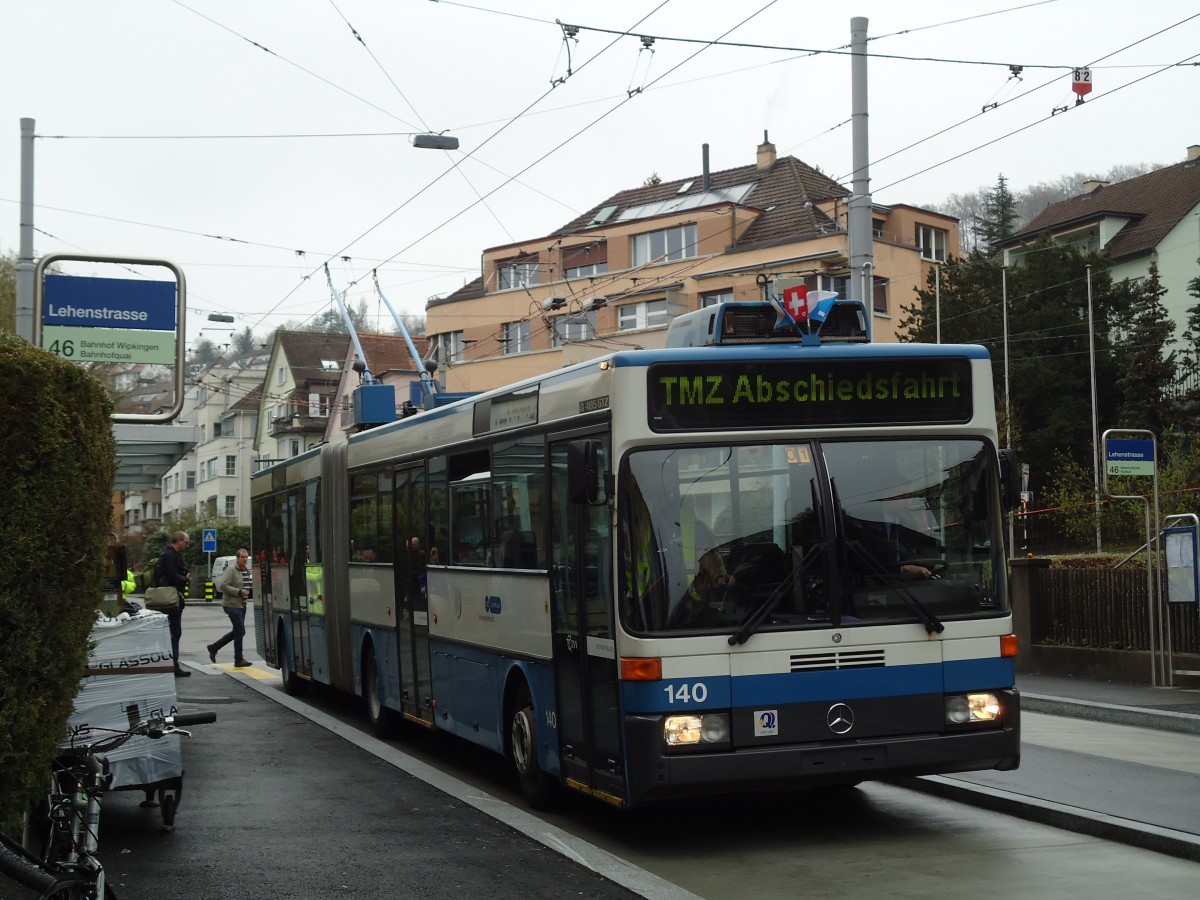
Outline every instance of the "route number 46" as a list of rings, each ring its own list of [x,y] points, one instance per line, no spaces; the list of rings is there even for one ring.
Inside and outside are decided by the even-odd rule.
[[[71,340],[66,340],[60,341],[56,340],[51,343],[47,350],[52,353],[67,358],[73,357],[75,354],[74,342]]]
[[[666,685],[663,689],[667,695],[669,704],[694,702],[703,703],[707,698],[707,687],[702,681],[692,684]]]

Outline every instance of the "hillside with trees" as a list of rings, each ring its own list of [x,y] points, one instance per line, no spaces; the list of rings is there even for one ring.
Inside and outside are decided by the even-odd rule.
[[[1054,180],[1036,183],[1013,192],[1005,176],[1000,173],[997,183],[991,186],[983,186],[971,192],[951,194],[942,201],[925,204],[927,208],[958,218],[961,223],[961,246],[964,252],[975,249],[984,250],[994,241],[997,208],[996,203],[1005,198],[996,196],[997,189],[1002,189],[1011,201],[1011,206],[1000,206],[1006,215],[1011,212],[1012,218],[1007,220],[1007,234],[1013,233],[1030,221],[1048,205],[1081,194],[1084,182],[1095,180],[1116,183],[1162,168],[1163,164],[1138,163],[1118,165],[1101,174],[1078,172],[1066,174]]]

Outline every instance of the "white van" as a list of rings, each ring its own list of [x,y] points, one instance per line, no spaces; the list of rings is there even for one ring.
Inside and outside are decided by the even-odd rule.
[[[222,556],[216,558],[213,562],[212,570],[210,579],[214,586],[218,585],[227,568],[231,566],[236,566],[237,556]]]

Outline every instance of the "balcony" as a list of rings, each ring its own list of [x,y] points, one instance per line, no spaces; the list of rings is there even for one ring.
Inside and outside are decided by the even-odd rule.
[[[272,436],[279,436],[291,433],[302,433],[310,429],[313,420],[302,416],[298,411],[289,415],[272,417],[269,424],[268,433]]]

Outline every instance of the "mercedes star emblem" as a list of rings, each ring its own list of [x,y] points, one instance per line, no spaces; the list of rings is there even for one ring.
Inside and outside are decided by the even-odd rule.
[[[854,714],[852,709],[844,703],[837,703],[829,708],[826,718],[829,729],[834,733],[840,735],[846,735],[854,726]]]

